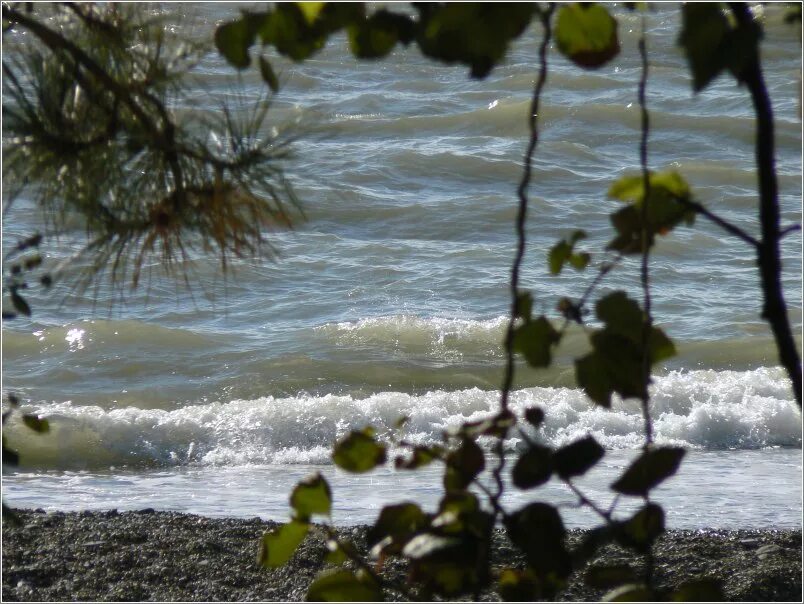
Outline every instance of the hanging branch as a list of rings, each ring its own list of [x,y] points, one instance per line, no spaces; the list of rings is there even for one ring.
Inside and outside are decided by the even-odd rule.
[[[792,381],[793,393],[800,408],[802,404],[802,367],[789,322],[781,281],[782,268],[780,246],[781,233],[778,188],[774,152],[775,146],[772,108],[760,63],[758,46],[756,42],[746,58],[745,66],[737,78],[748,86],[756,116],[756,135],[755,152],[758,171],[760,206],[761,239],[759,243],[757,256],[764,299],[762,317],[768,321],[777,344],[780,360]],[[742,3],[728,3],[740,27],[751,31],[756,27],[749,6]]]

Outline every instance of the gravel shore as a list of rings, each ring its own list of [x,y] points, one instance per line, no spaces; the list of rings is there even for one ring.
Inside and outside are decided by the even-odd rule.
[[[171,512],[155,512],[151,509],[134,512],[92,512],[70,513],[19,510],[20,527],[4,520],[2,530],[2,601],[303,601],[307,586],[324,564],[325,542],[320,530],[312,533],[285,567],[270,571],[256,565],[257,543],[263,532],[277,524],[256,519],[218,519]],[[656,576],[660,587],[670,587],[691,578],[721,577],[727,598],[734,601],[802,601],[802,531],[740,530],[736,531],[670,531],[661,538],[656,548]],[[560,600],[593,601],[601,599],[604,591],[587,588],[580,576],[574,576]],[[501,538],[494,548],[494,564],[517,566],[522,560]],[[642,563],[635,555],[610,545],[600,555],[599,560],[614,563],[630,561],[637,567]],[[365,526],[340,529],[359,546],[365,543]],[[398,564],[386,564],[386,572],[402,578],[405,570]],[[570,544],[581,537],[582,531],[571,531]],[[483,599],[498,600],[497,593],[486,593]],[[387,593],[387,599],[399,599],[400,593]]]

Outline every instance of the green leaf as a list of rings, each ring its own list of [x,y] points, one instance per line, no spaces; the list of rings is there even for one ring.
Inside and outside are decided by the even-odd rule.
[[[25,425],[32,430],[39,433],[44,433],[48,432],[50,428],[48,420],[39,417],[35,415],[29,414],[24,414],[22,418]]]
[[[309,527],[308,523],[294,520],[265,533],[262,538],[258,562],[263,567],[274,568],[284,565],[292,556],[307,534]]]
[[[590,258],[589,254],[583,253],[579,254],[573,253],[575,243],[580,240],[586,238],[586,233],[581,230],[576,230],[570,236],[559,241],[548,253],[548,261],[551,274],[555,275],[560,273],[567,261],[576,269],[581,270],[586,267]]]
[[[646,450],[638,459],[633,462],[625,472],[610,488],[623,495],[646,496],[649,491],[671,476],[675,474],[685,453],[684,449],[677,447],[662,447]]]
[[[644,378],[640,345],[621,335],[614,334],[605,329],[593,333],[590,339],[594,351],[575,361],[577,382],[594,402],[608,408],[611,404],[611,396],[615,391],[623,398],[633,397],[643,399],[647,394],[647,385]]]
[[[593,351],[575,361],[577,382],[594,402],[608,408],[611,404],[611,395],[616,392],[623,398],[644,398],[647,394],[647,386],[643,363],[643,334],[645,315],[637,302],[628,298],[624,291],[616,291],[599,300],[596,306],[596,313],[599,319],[604,322],[604,328],[593,333],[590,337]],[[676,352],[673,344],[660,328],[652,327],[648,339],[648,353],[651,364],[672,357]]]
[[[504,57],[510,42],[523,33],[534,15],[534,7],[527,3],[448,3],[444,4],[422,3],[415,5],[419,12],[419,24],[417,42],[424,55],[449,63],[458,62],[470,66],[470,75],[474,78],[484,78]]]
[[[583,475],[603,458],[605,451],[591,435],[558,449],[553,456],[553,463],[555,470],[559,477],[566,480],[573,477]]]
[[[542,577],[552,574],[562,578],[568,577],[572,569],[570,556],[565,547],[566,531],[560,515],[555,507],[545,503],[534,502],[504,518],[505,529],[509,537],[526,555],[529,567],[537,576]]]
[[[305,60],[324,46],[329,32],[311,24],[298,4],[286,3],[278,3],[274,10],[266,13],[259,29],[259,34],[264,44],[273,45],[280,54],[287,56],[296,61]]]
[[[551,348],[560,341],[561,335],[543,315],[535,320],[529,321],[516,328],[513,340],[513,348],[524,356],[528,364],[533,367],[549,367],[552,357]]]
[[[482,583],[477,571],[479,558],[483,552],[479,537],[466,533],[446,537],[430,533],[423,533],[412,538],[404,548],[403,553],[411,562],[411,574],[415,581],[426,590],[445,596],[455,596],[475,590]]]
[[[526,322],[530,321],[532,312],[533,302],[532,294],[526,290],[517,292],[516,316],[519,318],[523,318]]]
[[[397,41],[409,42],[414,37],[414,22],[405,16],[391,13],[382,8],[366,19],[350,25],[348,31],[351,52],[358,58],[365,59],[371,59],[384,57],[392,51]]]
[[[19,456],[17,452],[7,447],[5,433],[2,436],[2,460],[3,464],[14,466],[19,466]]]
[[[272,92],[276,93],[279,89],[279,84],[278,79],[272,67],[270,62],[261,55],[259,58],[259,63],[260,71],[263,81],[268,85]]]
[[[695,601],[700,602],[719,602],[727,600],[722,588],[722,581],[718,579],[708,578],[693,580],[685,583],[672,593],[671,597],[671,601],[691,602]]]
[[[652,364],[674,357],[677,353],[674,343],[668,338],[660,328],[652,327],[649,339],[649,347]]]
[[[416,469],[428,465],[433,461],[442,457],[444,452],[443,448],[437,445],[432,446],[415,446],[410,458],[406,459],[400,456],[395,459],[395,467],[398,469]]]
[[[538,581],[533,575],[531,571],[527,569],[523,571],[509,568],[506,568],[501,571],[499,579],[499,591],[500,595],[504,601],[525,602],[535,601],[539,599],[540,586]]]
[[[602,600],[605,602],[650,602],[656,599],[652,591],[644,585],[640,584],[628,584],[622,586],[607,593]]]
[[[682,8],[682,27],[678,42],[684,49],[693,79],[693,90],[698,93],[707,86],[727,68],[739,80],[745,67],[756,55],[761,32],[759,25],[754,23],[732,25],[724,11],[720,3],[687,3]]]
[[[586,3],[575,3],[560,7],[555,28],[556,41],[560,52],[580,67],[591,69],[600,67],[618,54],[620,48],[617,31],[617,22],[603,5]]]
[[[448,455],[446,462],[447,466],[444,476],[444,485],[447,490],[464,490],[485,467],[485,459],[482,450],[472,438],[463,438],[459,447]]]
[[[370,547],[390,537],[390,542],[383,549],[383,553],[398,553],[411,537],[417,532],[425,528],[428,524],[428,518],[415,503],[405,502],[400,504],[385,506],[382,510],[375,524],[367,533],[367,542]]]
[[[608,564],[592,566],[587,570],[585,578],[585,583],[590,587],[597,589],[608,589],[637,581],[637,575],[631,566],[627,564]]]
[[[453,491],[447,493],[440,502],[438,512],[431,522],[431,526],[443,534],[459,534],[464,533],[483,534],[491,520],[489,514],[481,510],[479,502],[475,495],[467,491]]]
[[[641,552],[646,552],[665,529],[665,517],[663,509],[655,503],[648,503],[642,508],[629,520],[619,525],[617,533],[617,539],[621,545],[634,548]]]
[[[295,518],[304,521],[314,514],[329,515],[331,511],[331,506],[332,500],[330,487],[324,478],[320,473],[316,473],[297,484],[291,494],[290,501],[290,505],[296,511]]]
[[[25,315],[29,317],[31,316],[31,311],[30,307],[23,297],[19,295],[15,289],[10,289],[10,295],[11,301],[16,310],[20,313]]]
[[[540,427],[544,420],[545,415],[543,409],[539,407],[530,407],[526,409],[524,414],[526,421],[536,428]]]
[[[574,253],[567,259],[571,266],[577,270],[581,270],[585,269],[588,265],[591,259],[590,253],[583,252],[581,253]]]
[[[382,591],[371,578],[361,578],[351,571],[345,570],[330,570],[320,573],[307,590],[306,601],[341,601],[345,602],[368,601],[382,601]]]
[[[687,206],[691,199],[691,191],[685,179],[673,170],[663,172],[650,172],[649,177],[650,192],[648,199],[647,224],[648,230],[648,246],[653,245],[655,235],[665,235],[682,221],[689,225],[694,223],[695,211]],[[642,253],[642,206],[645,196],[643,175],[624,175],[612,184],[608,192],[610,198],[631,204],[611,215],[611,221],[618,235],[607,247],[627,254]]]
[[[552,474],[553,468],[552,452],[550,448],[538,445],[531,445],[518,459],[513,469],[512,476],[514,485],[521,489],[527,489],[535,487],[545,483],[549,480]]]
[[[386,447],[376,442],[373,436],[373,431],[365,429],[361,431],[353,431],[337,443],[334,448],[332,458],[335,464],[345,470],[355,473],[363,473],[371,470],[380,465],[384,464],[386,460]]]
[[[316,20],[324,7],[326,6],[326,2],[298,2],[296,3],[308,24],[313,24]]]
[[[230,64],[239,69],[244,69],[250,65],[249,49],[254,43],[256,36],[256,31],[252,22],[246,16],[238,20],[223,24],[216,29],[214,37],[215,44],[218,50]]]
[[[339,565],[347,561],[349,557],[343,547],[334,539],[329,539],[326,544],[327,552],[325,555],[325,560],[328,564]]]
[[[605,323],[605,329],[608,333],[620,335],[636,343],[641,344],[643,327],[645,319],[645,315],[637,302],[629,298],[624,291],[615,291],[600,299],[596,305],[596,316]]]

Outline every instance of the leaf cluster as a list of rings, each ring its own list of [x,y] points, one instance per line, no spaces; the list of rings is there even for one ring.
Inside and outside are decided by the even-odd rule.
[[[718,581],[692,580],[674,593],[662,593],[652,585],[650,571],[643,577],[627,564],[587,566],[601,546],[614,542],[651,558],[651,547],[665,530],[665,511],[650,499],[652,491],[677,472],[685,451],[681,448],[654,445],[651,440],[649,406],[650,367],[676,354],[672,341],[652,322],[651,313],[621,290],[604,295],[594,306],[598,327],[587,330],[591,350],[574,361],[577,383],[594,403],[609,409],[615,396],[640,399],[646,414],[646,447],[610,486],[616,501],[606,510],[584,495],[573,481],[596,468],[606,452],[591,434],[554,449],[534,437],[545,419],[545,409],[529,407],[520,419],[508,409],[504,391],[499,413],[488,419],[467,423],[443,435],[441,444],[412,444],[394,435],[386,442],[370,427],[347,434],[334,445],[332,461],[347,472],[366,473],[387,463],[391,447],[402,451],[393,457],[396,470],[414,470],[437,462],[443,466],[443,495],[435,512],[427,512],[414,502],[404,501],[384,507],[367,535],[374,570],[379,570],[389,557],[407,561],[410,595],[419,598],[475,596],[494,585],[505,600],[529,601],[556,597],[572,572],[584,570],[588,585],[609,590],[608,600],[722,598]],[[372,10],[364,4],[288,3],[261,12],[244,12],[241,18],[222,25],[216,32],[216,46],[232,65],[243,70],[251,64],[251,47],[271,48],[297,62],[308,58],[321,49],[335,32],[346,30],[351,54],[360,59],[375,59],[387,55],[398,45],[416,45],[425,57],[468,66],[471,77],[483,78],[503,60],[507,47],[536,17],[564,57],[582,69],[597,69],[619,54],[618,22],[604,4],[574,3],[545,9],[538,5],[412,3],[412,11]],[[615,235],[605,250],[616,255],[601,263],[597,275],[578,299],[562,298],[557,305],[566,322],[560,327],[544,315],[533,316],[533,294],[518,288],[517,273],[512,280],[513,303],[507,348],[534,368],[549,367],[569,321],[584,325],[590,298],[605,275],[623,258],[638,255],[646,259],[658,236],[665,236],[681,224],[692,225],[700,208],[684,178],[675,171],[653,172],[643,163],[642,173],[619,176],[607,191],[608,198],[624,204],[610,215]],[[683,23],[680,41],[688,55],[697,91],[726,67],[738,76],[757,37],[727,20],[718,5],[687,5],[682,8]],[[531,491],[555,479],[563,483],[603,521],[574,550],[569,548],[559,507],[536,499],[514,511],[502,507],[504,456],[502,441],[515,429],[526,443],[510,473],[515,488]],[[324,573],[309,588],[308,599],[381,599],[383,582],[351,547],[330,541],[331,562],[347,565]],[[582,272],[591,265],[592,255],[575,247],[587,234],[576,229],[549,249],[546,268],[555,276],[568,266]],[[492,569],[489,556],[492,530],[498,520],[526,560],[523,568]],[[285,559],[304,537],[300,528],[282,528],[271,534],[270,543]],[[614,515],[618,497],[640,497],[644,503],[637,512],[624,519]],[[278,87],[269,59],[259,54],[260,73],[273,91]],[[496,442],[491,458],[481,445],[484,439]],[[262,561],[271,566],[278,558],[265,554]],[[306,521],[304,513],[285,527]],[[649,288],[646,270],[642,287]]]

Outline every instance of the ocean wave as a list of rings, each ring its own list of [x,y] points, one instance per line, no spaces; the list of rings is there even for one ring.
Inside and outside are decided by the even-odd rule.
[[[13,421],[5,430],[10,445],[19,450],[23,468],[71,469],[132,466],[284,464],[295,463],[328,464],[331,443],[352,429],[372,425],[386,435],[400,417],[406,416],[405,439],[416,444],[438,443],[445,432],[493,413],[498,406],[498,392],[476,388],[450,391],[439,390],[420,395],[386,391],[362,398],[339,395],[272,397],[192,405],[173,410],[126,408],[106,410],[96,406],[81,406],[70,402],[27,406],[25,410],[50,418],[51,433],[37,436]],[[719,450],[801,446],[801,419],[782,369],[762,368],[750,371],[674,371],[654,379],[652,411],[656,441],[700,449]],[[521,414],[527,406],[540,405],[547,413],[544,427],[530,436],[557,447],[590,433],[608,449],[638,448],[643,442],[643,418],[638,400],[615,401],[612,411],[593,405],[580,390],[571,388],[537,387],[514,391],[511,408]],[[511,451],[525,444],[514,436],[506,444]]]
[[[353,321],[330,323],[316,327],[315,331],[341,344],[378,346],[400,348],[412,353],[445,353],[449,351],[485,352],[495,356],[500,356],[502,352],[501,344],[507,319],[504,315],[484,320],[459,319],[434,317],[426,318],[405,314],[396,315],[365,318]]]

